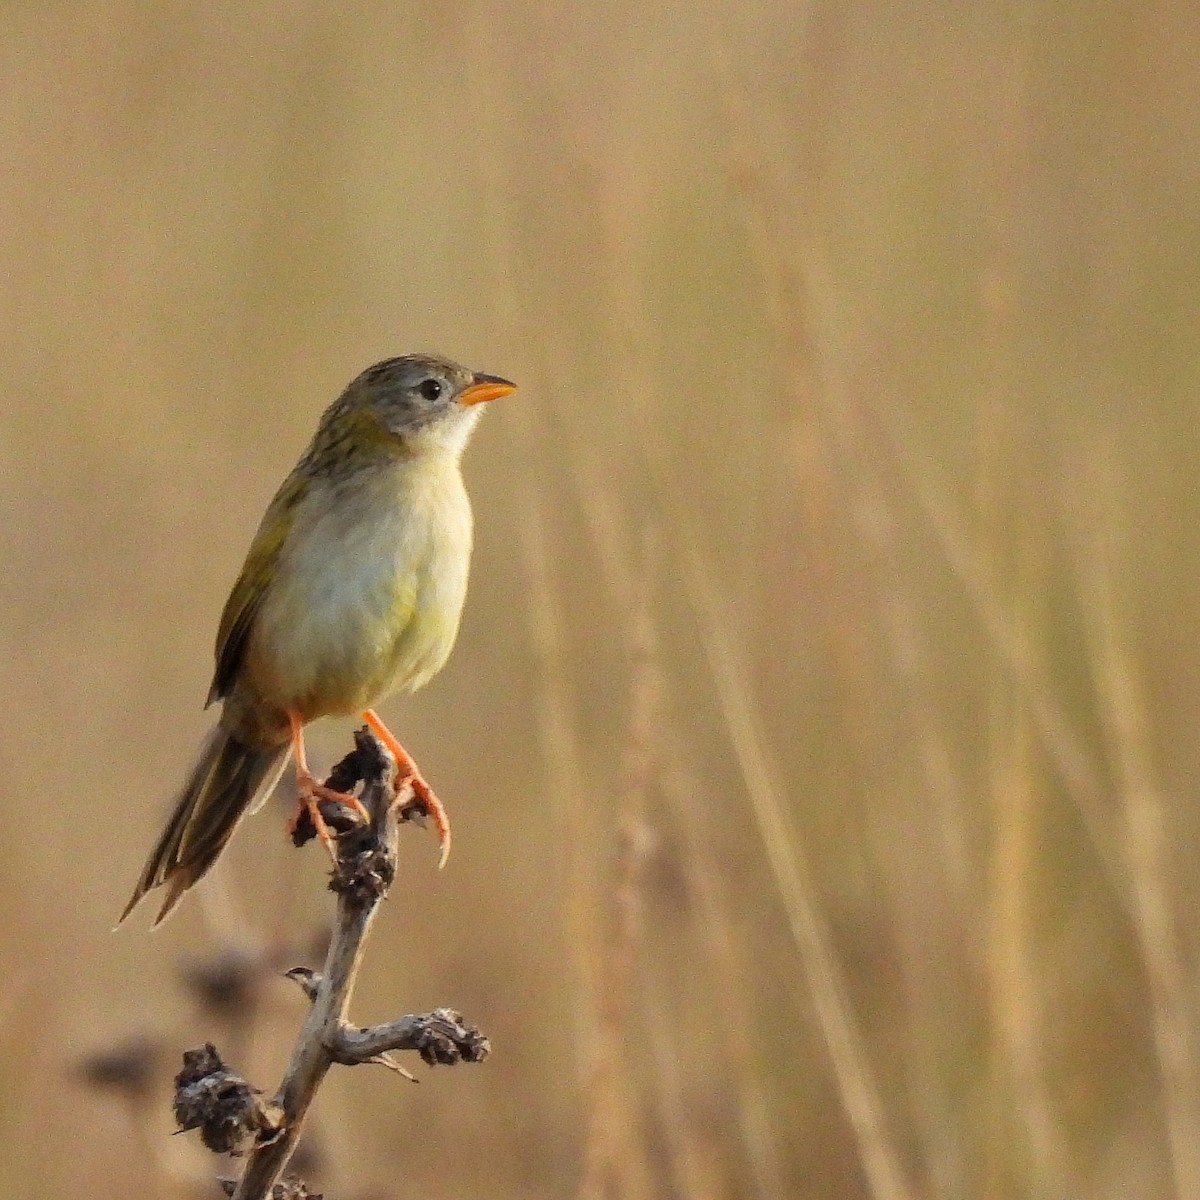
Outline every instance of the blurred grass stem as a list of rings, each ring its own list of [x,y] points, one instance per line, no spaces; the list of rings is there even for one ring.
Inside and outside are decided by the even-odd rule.
[[[1191,986],[1185,969],[1168,885],[1171,869],[1165,807],[1153,764],[1150,726],[1115,580],[1132,569],[1119,555],[1121,479],[1114,465],[1116,447],[1099,436],[1078,476],[1085,482],[1067,508],[1074,523],[1081,602],[1088,621],[1092,647],[1091,660],[1105,731],[1118,776],[1136,932],[1146,971],[1146,982],[1176,1194],[1182,1200],[1200,1199],[1200,1109]]]

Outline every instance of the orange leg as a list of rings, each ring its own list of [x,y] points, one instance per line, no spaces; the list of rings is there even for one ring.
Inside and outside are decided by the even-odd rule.
[[[374,711],[368,708],[362,715],[368,725],[384,744],[396,760],[398,772],[397,787],[410,782],[415,796],[425,808],[433,822],[438,835],[440,848],[439,870],[446,865],[451,845],[451,832],[448,816],[442,804],[420,773],[414,761]]]
[[[319,810],[317,800],[322,799],[345,804],[357,810],[364,819],[369,821],[370,817],[360,800],[351,794],[340,793],[317,782],[308,769],[303,738],[303,723],[297,714],[289,713],[295,762],[297,786],[301,808],[307,810],[319,839],[337,865],[337,854],[333,837]],[[292,825],[301,813],[298,809]]]

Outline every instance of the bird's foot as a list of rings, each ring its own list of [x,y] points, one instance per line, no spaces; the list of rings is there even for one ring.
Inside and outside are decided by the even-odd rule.
[[[400,819],[426,818],[431,819],[438,836],[440,851],[438,867],[443,868],[449,856],[451,844],[451,830],[448,815],[444,807],[432,789],[413,765],[411,773],[398,776],[396,782],[397,800],[403,795],[407,784],[410,790],[409,798],[402,803],[399,810]]]
[[[400,805],[399,814],[401,821],[425,816],[432,820],[438,836],[440,849],[439,869],[445,866],[451,848],[451,835],[449,819],[445,809],[418,769],[415,762],[393,734],[373,710],[367,709],[362,714],[367,724],[392,755],[397,766],[395,787],[398,801],[408,784],[410,788],[411,796]]]
[[[319,802],[324,801],[344,805],[354,811],[366,822],[370,822],[370,815],[358,797],[350,793],[339,792],[320,783],[306,770],[297,772],[296,782],[299,802],[295,813],[289,823],[288,832],[294,837],[301,822],[307,816],[318,838],[329,854],[335,865],[338,861],[335,839],[320,811]]]

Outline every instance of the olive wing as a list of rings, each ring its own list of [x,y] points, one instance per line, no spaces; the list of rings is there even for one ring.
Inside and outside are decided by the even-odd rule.
[[[280,553],[292,528],[296,507],[305,490],[305,479],[295,471],[285,482],[268,507],[251,545],[241,572],[226,603],[219,626],[215,651],[216,667],[206,706],[229,695],[241,670],[257,612],[274,576]]]

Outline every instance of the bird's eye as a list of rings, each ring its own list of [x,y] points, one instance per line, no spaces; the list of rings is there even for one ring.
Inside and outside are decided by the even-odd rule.
[[[423,398],[430,402],[435,401],[439,398],[442,393],[443,388],[441,382],[433,378],[427,378],[420,383],[417,389]]]

